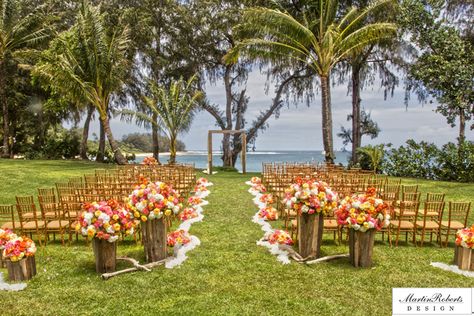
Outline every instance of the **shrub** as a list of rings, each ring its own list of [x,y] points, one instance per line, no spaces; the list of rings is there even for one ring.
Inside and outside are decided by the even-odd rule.
[[[453,143],[449,143],[444,145],[436,158],[437,166],[435,170],[436,177],[441,180],[465,182],[474,182],[474,143],[465,141],[460,147]]]

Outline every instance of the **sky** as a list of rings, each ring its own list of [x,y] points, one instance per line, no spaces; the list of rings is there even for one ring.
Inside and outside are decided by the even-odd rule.
[[[362,140],[362,145],[384,143],[391,143],[395,146],[403,145],[407,139],[422,140],[432,142],[439,146],[451,141],[455,143],[458,132],[457,127],[452,128],[441,114],[435,112],[436,103],[422,105],[418,103],[416,96],[412,97],[407,108],[404,103],[404,92],[403,87],[398,87],[395,91],[394,96],[384,100],[383,91],[376,82],[375,85],[367,87],[361,94],[362,106],[371,113],[372,119],[377,122],[381,130],[378,137],[373,140],[366,136]],[[268,121],[269,127],[264,131],[259,133],[255,144],[258,151],[292,150],[319,150],[323,148],[321,127],[322,123],[321,116],[320,95],[316,95],[315,99],[308,108],[305,104],[291,105],[282,109],[279,118],[271,117]],[[351,96],[347,94],[347,84],[342,84],[331,89],[331,97],[333,116],[334,147],[336,151],[343,147],[342,140],[336,135],[340,130],[341,126],[350,127],[351,122],[346,121],[346,117],[351,111]],[[271,90],[267,96],[264,85],[267,77],[254,70],[249,76],[247,84],[247,93],[250,98],[246,118],[249,123],[263,110],[270,106],[274,95]],[[185,144],[187,150],[207,150],[207,132],[211,129],[218,129],[212,116],[205,112],[200,112],[196,116],[189,132],[179,137]],[[117,118],[111,120],[111,127],[115,137],[119,139],[126,134],[136,132],[149,132],[145,129],[121,121]],[[224,106],[225,102],[225,93],[223,83],[219,82],[215,85],[206,87],[206,95],[212,103]],[[214,150],[219,149],[222,136],[214,135],[213,144]],[[469,130],[469,123],[465,134],[468,140],[474,140],[474,132]],[[91,123],[91,133],[98,133],[98,121]]]

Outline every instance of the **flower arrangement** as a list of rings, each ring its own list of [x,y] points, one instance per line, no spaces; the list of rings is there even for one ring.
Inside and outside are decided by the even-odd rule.
[[[375,188],[368,188],[365,194],[360,194],[346,197],[345,199],[341,201],[339,208],[335,212],[339,224],[347,226],[357,231],[367,232],[370,229],[380,230],[384,225],[388,225],[390,217],[387,213],[388,205],[381,199],[375,197]]]
[[[294,242],[288,232],[283,230],[274,230],[273,232],[269,232],[264,238],[266,241],[267,239],[270,244],[272,244],[293,245]]]
[[[474,226],[473,224],[470,228],[466,228],[458,230],[456,236],[456,245],[460,246],[465,248],[474,249]]]
[[[267,191],[265,186],[262,184],[257,184],[252,186],[251,190],[258,193],[265,193]]]
[[[266,204],[273,204],[274,202],[273,195],[270,193],[266,194],[262,194],[259,198],[259,201]]]
[[[140,219],[143,223],[150,219],[150,220],[162,218],[164,215],[169,216],[173,214],[178,214],[182,207],[182,205],[179,201],[179,194],[169,185],[163,182],[149,183],[146,180],[144,183],[136,187],[129,197],[127,205],[135,218]]]
[[[121,233],[128,235],[133,235],[135,223],[132,216],[129,211],[128,211],[115,200],[111,200],[107,201],[95,202],[89,203],[85,203],[83,207],[84,211],[80,216],[75,230],[79,232],[84,236],[88,236],[90,238],[96,238],[106,240],[109,242],[115,242]]]
[[[178,216],[181,221],[185,221],[190,219],[198,217],[198,214],[196,210],[192,207],[186,207]]]
[[[267,220],[277,220],[278,218],[278,211],[274,208],[270,206],[269,206],[259,210],[258,215],[261,218],[263,218]]]
[[[150,156],[151,157],[145,157],[142,163],[142,164],[147,165],[157,165],[158,163],[158,162],[154,157]]]
[[[3,256],[13,262],[19,261],[25,257],[31,257],[35,255],[36,251],[36,247],[34,242],[30,238],[26,237],[19,237],[15,234],[10,234],[11,239],[5,243],[3,252]]]
[[[201,197],[197,196],[191,196],[190,198],[189,196],[188,203],[189,205],[196,206],[202,203],[203,201],[203,199]]]
[[[17,237],[18,236],[11,231],[12,230],[6,229],[7,230],[0,229],[0,250],[1,248],[2,250],[6,243],[12,239]]]
[[[200,178],[196,181],[196,185],[202,185],[207,186],[209,183],[207,179],[202,177]]]
[[[177,230],[168,234],[167,238],[167,242],[168,246],[173,247],[177,244],[179,244],[183,245],[188,244],[191,240],[191,238],[188,232],[184,230]]]
[[[261,178],[257,177],[252,177],[250,181],[252,183],[250,184],[257,185],[262,183]]]
[[[209,191],[206,186],[201,184],[197,184],[194,188],[194,191],[192,192],[199,193],[209,192]]]
[[[284,201],[289,209],[290,208],[301,214],[305,213],[310,214],[321,213],[326,214],[336,208],[338,203],[337,194],[332,191],[326,183],[321,181],[305,180],[298,178],[295,183],[290,186],[286,191],[286,195]]]

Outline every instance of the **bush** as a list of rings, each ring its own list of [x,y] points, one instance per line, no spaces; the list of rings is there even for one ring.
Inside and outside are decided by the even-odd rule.
[[[386,173],[393,176],[404,177],[413,177],[418,178],[435,179],[436,159],[439,154],[439,149],[434,144],[425,142],[417,143],[411,139],[406,141],[406,146],[401,146],[398,148],[393,148],[387,152],[385,160],[382,167],[385,172]]]
[[[465,141],[460,147],[453,143],[449,143],[444,145],[439,153],[438,157],[436,158],[437,166],[435,173],[438,179],[450,181],[469,182],[474,182],[474,143]]]
[[[25,157],[28,159],[71,159],[76,157],[79,153],[81,137],[81,131],[77,129],[72,129],[68,130],[60,126],[56,126],[48,130],[45,139],[44,144],[38,151],[30,147],[25,153]]]

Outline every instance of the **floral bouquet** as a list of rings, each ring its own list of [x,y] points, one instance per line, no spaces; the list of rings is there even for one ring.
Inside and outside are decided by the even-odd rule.
[[[270,206],[269,206],[259,210],[258,215],[258,217],[262,218],[266,220],[277,220],[278,218],[278,211],[274,208]]]
[[[158,162],[154,157],[150,156],[151,157],[145,157],[142,163],[142,164],[147,165],[157,165],[158,163]]]
[[[186,207],[178,216],[181,221],[185,221],[190,219],[198,217],[198,214],[196,210],[192,207]]]
[[[262,184],[257,184],[252,186],[253,187],[248,190],[256,194],[259,193],[265,193],[267,191],[265,186]]]
[[[286,191],[286,196],[284,200],[288,208],[295,210],[299,214],[317,214],[321,213],[326,214],[336,208],[338,203],[337,194],[332,191],[326,183],[321,181],[305,180],[298,178],[295,183],[290,186]]]
[[[182,205],[179,201],[179,194],[169,185],[163,182],[149,183],[146,182],[141,185],[137,186],[129,197],[128,206],[134,217],[144,222],[148,220],[158,219],[163,217],[163,215],[168,216],[174,214],[178,214],[182,207]]]
[[[351,197],[347,197],[341,201],[339,208],[335,212],[339,224],[347,226],[357,231],[365,232],[371,229],[379,230],[383,227],[388,225],[390,217],[387,211],[389,206],[381,199],[375,197],[375,188],[369,188],[365,194],[354,195]]]
[[[460,246],[465,248],[474,249],[474,226],[473,224],[470,228],[466,228],[458,230],[456,236],[456,245]]]
[[[177,231],[170,232],[167,237],[167,245],[171,247],[173,247],[177,244],[183,245],[188,244],[191,240],[191,238],[188,232],[184,230],[175,230]]]
[[[129,211],[128,211],[115,200],[110,200],[108,201],[95,202],[89,203],[85,203],[83,207],[84,211],[79,218],[79,222],[76,226],[76,231],[80,232],[84,236],[106,240],[111,243],[116,241],[121,233],[128,235],[133,235],[135,223],[132,216]]]
[[[6,229],[7,230],[0,229],[0,249],[3,249],[6,243],[12,239],[17,237],[18,236],[11,231],[12,230]]]
[[[192,192],[199,193],[205,193],[209,192],[209,191],[206,186],[201,184],[197,184],[194,188],[194,191]]]
[[[272,244],[293,245],[294,242],[288,232],[283,230],[274,230],[273,232],[269,232],[269,233],[265,235],[264,239],[268,241],[271,245]]]
[[[191,206],[196,206],[202,203],[203,203],[203,199],[201,197],[197,196],[190,196],[188,200],[188,204],[193,205]]]
[[[205,178],[202,177],[200,178],[196,181],[196,185],[206,186],[206,187],[210,185],[209,181]]]
[[[254,185],[258,185],[262,183],[261,178],[257,177],[252,177],[250,181],[251,184]]]
[[[34,242],[30,238],[26,237],[19,237],[15,234],[11,234],[11,239],[5,243],[3,252],[3,256],[13,262],[19,261],[25,257],[31,257],[35,255],[36,251],[36,247]]]
[[[273,195],[270,193],[266,194],[262,194],[259,198],[259,201],[266,204],[273,204],[274,202]]]

